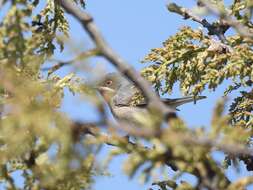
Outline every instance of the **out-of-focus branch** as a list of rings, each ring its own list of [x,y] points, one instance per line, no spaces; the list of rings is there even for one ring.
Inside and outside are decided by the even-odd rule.
[[[137,127],[135,127],[131,126],[126,123],[121,123],[115,124],[111,122],[107,122],[111,125],[109,126],[121,130],[128,133],[130,135],[137,137],[148,138],[152,138],[154,137],[158,138],[162,138],[166,134],[166,139],[169,136],[165,133],[170,133],[171,137],[176,137],[180,142],[178,143],[182,143],[186,145],[193,145],[206,147],[212,149],[216,149],[232,155],[246,155],[253,156],[253,149],[251,148],[246,147],[246,146],[234,143],[224,143],[219,141],[215,139],[212,139],[208,137],[199,137],[195,135],[191,134],[187,134],[180,132],[176,132],[172,130],[167,131],[168,129],[159,129],[155,131],[150,129],[148,129],[142,130]],[[99,132],[99,126],[103,125],[100,123],[79,123],[77,122],[72,125],[72,131],[74,135],[74,137],[77,137],[81,135],[90,134],[94,136],[95,136],[100,133]]]
[[[212,148],[216,148],[216,149],[232,155],[237,155],[235,156],[242,155],[248,155],[253,156],[253,150],[252,148],[248,148],[243,145],[238,144],[234,143],[223,143],[218,141],[214,139],[211,139],[207,137],[200,137],[190,136],[186,136],[182,135],[185,137],[183,137],[185,144],[194,144],[198,145]]]
[[[123,131],[130,135],[137,137],[146,138],[150,138],[159,136],[161,131],[159,130],[146,129],[144,130],[136,126],[132,126],[127,123],[122,122],[120,123],[116,123],[109,121],[103,121],[99,122],[89,123],[77,122],[73,122],[71,126],[71,128],[74,139],[78,139],[80,136],[88,134],[95,136],[100,133],[100,127],[106,124],[109,126],[107,127],[113,128],[118,130]]]
[[[147,99],[150,106],[163,113],[168,113],[174,116],[175,114],[174,110],[163,104],[160,99],[156,94],[156,93],[151,90],[150,86],[147,81],[141,77],[139,73],[135,71],[133,67],[132,67],[118,55],[115,52],[106,42],[95,24],[92,17],[87,13],[79,9],[75,4],[70,1],[66,0],[59,0],[58,2],[66,11],[77,19],[82,25],[95,44],[97,49],[99,50],[101,56],[102,56],[114,65],[118,70],[120,72],[130,80],[141,90],[143,94]]]
[[[191,145],[201,146],[209,148],[213,148],[224,152],[233,155],[248,155],[253,156],[253,149],[249,148],[244,145],[242,145],[234,143],[225,143],[221,142],[216,139],[212,139],[208,137],[199,137],[195,135],[191,134],[191,135],[179,132],[175,132],[171,130],[167,131],[166,130],[168,129],[159,129],[155,130],[149,129],[142,130],[137,127],[135,127],[122,123],[124,124],[119,124],[115,127],[124,131],[131,135],[138,137],[149,138],[154,138],[152,137],[161,138],[164,134],[169,133],[173,138],[173,136],[178,138],[176,139],[180,139],[180,142],[186,145],[193,144]]]
[[[125,153],[130,153],[134,150],[139,150],[141,149],[143,153],[144,152],[152,151],[152,149],[144,146],[140,144],[137,144],[133,142],[127,137],[121,137],[116,132],[114,136],[112,132],[110,135],[101,132],[101,127],[103,124],[103,122],[95,123],[91,123],[73,122],[71,126],[72,136],[73,134],[73,140],[75,141],[79,140],[80,137],[88,134],[95,137],[96,138],[100,139],[103,143],[108,145],[117,147],[122,148],[127,152]],[[127,127],[131,128],[133,127],[126,124],[115,124],[111,122],[109,122],[111,131],[112,130],[119,129],[126,129],[126,131],[130,131],[131,132],[137,136],[139,135],[141,136],[145,135],[140,132],[142,130],[136,130],[134,133],[134,130],[127,130]],[[171,158],[169,154],[165,154],[167,155],[161,155],[161,159],[166,165],[170,167],[176,172],[177,168],[172,162],[171,164]],[[149,134],[150,138],[153,135]],[[123,128],[121,127],[124,126]]]
[[[103,139],[103,143],[113,146],[118,146],[119,143],[115,143],[112,139],[113,139],[111,135],[109,135],[101,133],[101,128],[100,126],[104,124],[102,123],[87,123],[77,122],[73,122],[71,126],[71,129],[74,141],[78,140],[81,136],[88,135],[89,135]],[[137,146],[137,145],[129,140],[130,139],[126,137],[122,137],[118,135],[117,134],[117,139],[119,142],[123,142],[123,140],[125,144],[129,144],[132,146]],[[145,147],[141,147],[141,148],[146,149]],[[110,127],[114,127],[116,126],[112,126]]]
[[[205,19],[203,19],[192,13],[192,11],[177,5],[178,4],[172,3],[171,3],[167,5],[167,9],[171,12],[173,12],[183,16],[185,20],[186,19],[190,19],[201,24],[203,27],[207,28],[209,36],[210,35],[215,35],[223,42],[227,41],[226,40],[224,34],[227,30],[229,27],[229,25],[225,24],[221,24],[217,25],[211,24]]]
[[[221,18],[227,25],[231,26],[242,36],[248,38],[253,39],[253,31],[249,29],[249,28],[245,26],[240,22],[227,13],[226,10],[221,9],[216,5],[212,3],[209,2],[211,1],[203,0],[198,0],[198,2],[202,4],[208,11]]]
[[[0,7],[1,9],[4,4],[6,2],[4,0],[0,0]]]
[[[251,184],[253,184],[253,176],[247,176],[249,177],[244,177],[238,180],[231,184],[228,188],[228,190],[232,190],[241,189],[242,187],[246,187]]]
[[[94,136],[98,133],[99,129],[98,126],[100,126],[100,123],[86,123],[78,122],[74,122],[70,125],[73,138],[74,141],[80,140],[79,139],[81,136],[89,134]]]

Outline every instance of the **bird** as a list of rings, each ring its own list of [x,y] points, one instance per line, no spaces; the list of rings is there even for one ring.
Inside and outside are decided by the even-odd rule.
[[[105,101],[108,105],[115,119],[119,121],[126,121],[131,123],[135,125],[139,125],[140,123],[141,117],[147,118],[149,111],[147,107],[148,103],[146,98],[143,95],[139,89],[135,86],[133,82],[127,79],[117,72],[108,73],[100,79],[98,83],[96,88],[99,92]],[[162,102],[166,105],[175,110],[177,110],[177,107],[181,105],[199,100],[206,98],[206,96],[199,96],[195,97],[191,96],[184,97],[171,99],[169,98],[161,98]]]

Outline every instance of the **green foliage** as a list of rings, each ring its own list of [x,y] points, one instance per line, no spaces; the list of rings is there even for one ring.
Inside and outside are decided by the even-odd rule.
[[[176,35],[171,37],[163,43],[164,47],[153,49],[149,55],[145,57],[145,61],[150,61],[155,62],[155,64],[147,67],[141,72],[164,93],[171,93],[175,83],[179,81],[180,88],[184,94],[193,94],[195,97],[206,89],[214,90],[226,80],[230,80],[230,84],[224,92],[224,95],[231,93],[244,87],[252,87],[253,68],[252,65],[253,56],[252,43],[245,41],[242,37],[235,35],[227,38],[227,45],[221,43],[204,34],[203,30],[194,30],[188,27],[184,27]],[[252,111],[252,91],[250,90],[249,92],[245,91],[241,92],[241,96],[235,99],[229,110],[233,116],[233,122],[235,126],[237,122],[246,127],[252,126],[252,114],[248,114]],[[162,85],[164,81],[166,85]]]
[[[79,89],[80,84],[77,81],[75,76],[71,74],[61,79],[57,76],[47,80],[39,79],[33,79],[28,75],[22,72],[18,72],[12,69],[0,68],[7,73],[1,73],[2,81],[1,85],[5,88],[9,95],[2,103],[12,110],[1,121],[1,161],[2,169],[1,173],[5,173],[6,168],[9,173],[2,177],[6,179],[13,172],[17,170],[23,170],[25,181],[27,188],[51,188],[55,189],[56,185],[60,189],[66,189],[75,188],[73,189],[87,188],[91,182],[91,175],[93,171],[91,167],[94,161],[94,156],[89,153],[93,147],[87,148],[85,141],[79,143],[87,154],[84,158],[81,153],[75,149],[75,143],[73,143],[72,132],[69,127],[71,123],[64,114],[60,113],[58,109],[64,96],[63,90],[71,85],[71,90]],[[50,157],[50,153],[53,149],[57,149],[57,153]],[[17,159],[21,161],[21,165],[16,162]],[[73,162],[78,166],[71,166]]]
[[[71,122],[66,115],[59,111],[64,95],[64,90],[67,89],[74,93],[79,93],[82,91],[81,84],[81,80],[72,73],[61,78],[59,76],[53,75],[45,79],[40,70],[42,65],[53,55],[57,44],[63,49],[63,43],[57,39],[57,35],[68,35],[68,23],[65,18],[63,9],[52,0],[47,1],[46,5],[38,14],[34,14],[35,10],[39,5],[40,1],[12,1],[8,11],[1,22],[0,35],[1,40],[0,45],[0,72],[1,80],[0,85],[1,89],[1,105],[5,111],[0,122],[1,155],[0,164],[1,181],[6,189],[17,189],[12,174],[17,171],[22,171],[22,176],[24,179],[24,189],[85,189],[89,188],[93,181],[92,176],[96,174],[94,167],[95,160],[92,151],[95,147],[86,145],[85,139],[79,142],[74,142],[70,126]],[[80,150],[75,147],[78,145]]]

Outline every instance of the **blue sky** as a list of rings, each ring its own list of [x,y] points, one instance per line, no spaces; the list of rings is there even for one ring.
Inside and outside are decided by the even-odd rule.
[[[133,66],[138,70],[144,67],[140,62],[151,48],[160,47],[165,40],[171,35],[175,34],[182,25],[188,25],[194,27],[199,27],[199,25],[191,21],[184,21],[181,16],[168,12],[166,8],[167,0],[152,0],[154,1],[140,0],[137,1],[131,0],[126,1],[112,0],[103,1],[99,0],[87,0],[87,11],[93,16],[96,23],[107,41],[112,47],[118,53]],[[179,115],[192,127],[208,126],[210,122],[211,117],[210,113],[213,109],[216,101],[222,96],[225,85],[223,85],[214,92],[210,91],[206,91],[202,94],[208,96],[206,100],[198,102],[196,105],[192,104],[188,104],[180,107]],[[127,157],[121,156],[113,161],[110,168],[111,177],[98,177],[94,187],[95,190],[108,189],[114,190],[115,189],[130,190],[149,189],[150,183],[143,185],[139,183],[137,178],[129,180],[121,171],[122,165],[122,161]],[[92,107],[88,104],[79,100],[73,100],[73,97],[66,92],[66,96],[62,110],[68,113],[73,119],[92,120],[96,118]],[[88,49],[93,46],[92,44],[80,25],[71,17],[68,17],[70,21],[71,35],[73,44],[77,44],[81,47]],[[227,173],[230,179],[233,180],[240,176],[248,175],[244,167],[245,166],[241,166],[241,172],[237,173],[233,168],[230,168]],[[111,65],[102,59],[91,59],[89,62],[93,65],[99,66],[102,65],[109,71],[115,70]],[[177,0],[176,3],[190,8],[194,6],[194,1],[190,0]],[[169,97],[178,97],[182,96],[178,87],[176,86],[173,93]],[[100,157],[104,157],[110,147],[107,145]],[[215,153],[215,158],[219,159],[224,156],[220,153]],[[191,176],[187,175],[183,178],[194,181]],[[69,71],[69,67],[59,73],[62,74]],[[87,75],[83,74],[79,72],[80,75],[87,79]],[[59,58],[62,58],[62,54],[58,54]]]

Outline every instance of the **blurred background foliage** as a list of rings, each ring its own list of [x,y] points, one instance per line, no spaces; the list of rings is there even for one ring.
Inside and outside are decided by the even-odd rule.
[[[48,59],[52,57],[57,46],[63,49],[63,42],[56,37],[62,35],[68,36],[68,23],[65,18],[63,9],[53,1],[48,1],[45,7],[41,10],[36,9],[40,2],[37,0],[32,1],[20,0],[16,1],[3,1],[1,5],[9,8],[1,21],[0,36],[1,40],[0,45],[0,72],[1,80],[0,84],[1,92],[1,112],[2,116],[0,124],[1,142],[1,157],[0,161],[1,167],[1,182],[6,189],[17,189],[15,181],[12,177],[12,173],[19,170],[23,171],[24,185],[23,189],[87,189],[93,181],[92,177],[96,172],[94,164],[94,148],[92,145],[88,146],[84,141],[74,142],[72,137],[71,122],[66,115],[60,112],[58,108],[61,106],[64,95],[64,89],[68,89],[74,93],[81,91],[81,80],[72,73],[61,78],[55,74],[48,77],[42,76],[41,67]],[[84,6],[84,1],[76,1],[79,5]]]
[[[123,165],[124,172],[131,178],[138,174],[145,183],[158,173],[166,173],[168,166],[177,173],[164,181],[154,181],[152,188],[185,190],[190,189],[242,189],[253,183],[253,178],[250,176],[230,182],[225,175],[226,168],[242,159],[250,172],[253,170],[253,154],[241,151],[246,146],[252,148],[253,96],[252,86],[253,74],[253,31],[252,17],[253,3],[249,0],[234,0],[229,6],[225,6],[222,1],[197,1],[197,8],[201,10],[202,14],[215,14],[218,20],[211,23],[212,29],[195,29],[185,26],[163,43],[163,47],[153,49],[142,61],[150,64],[141,71],[143,76],[153,84],[156,89],[164,95],[172,93],[173,86],[178,82],[183,94],[197,96],[206,89],[214,90],[224,81],[229,80],[230,84],[224,92],[224,97],[239,90],[239,96],[235,98],[230,106],[229,113],[224,114],[225,99],[218,102],[213,113],[210,131],[203,128],[191,129],[180,119],[169,121],[169,127],[158,127],[163,132],[156,136],[136,137],[133,142],[119,134],[115,128],[107,125],[106,132],[99,127],[92,125],[88,129],[87,125],[73,121],[65,114],[60,111],[65,88],[75,94],[82,95],[96,107],[100,116],[105,117],[103,107],[93,88],[72,72],[61,78],[53,72],[68,63],[58,64],[48,71],[48,77],[41,69],[44,64],[53,57],[56,49],[63,50],[65,41],[59,36],[68,37],[69,24],[65,17],[65,12],[56,0],[48,0],[43,8],[38,10],[39,0],[1,0],[1,7],[7,7],[8,10],[0,22],[0,113],[1,117],[0,124],[0,181],[5,189],[18,189],[12,174],[17,171],[21,171],[24,182],[23,189],[90,189],[93,182],[94,176],[103,174],[103,167],[97,163],[95,157],[103,144],[108,144],[113,147],[105,162],[109,164],[111,159],[118,155],[128,154],[128,158]],[[171,4],[168,9],[181,15],[186,19],[192,19],[191,14],[175,4]],[[189,181],[176,182],[185,172],[197,177],[197,184],[193,184]],[[227,153],[226,159],[218,162],[212,157],[212,153],[217,150]],[[246,35],[231,23],[230,17],[245,27],[252,36]],[[85,10],[85,2],[81,0],[72,1],[80,8]],[[87,55],[84,51],[84,58],[98,54],[97,50],[93,50]],[[236,29],[228,37],[225,33],[230,27]],[[211,12],[214,5],[218,9],[218,13]],[[219,33],[211,32],[219,29]]]

